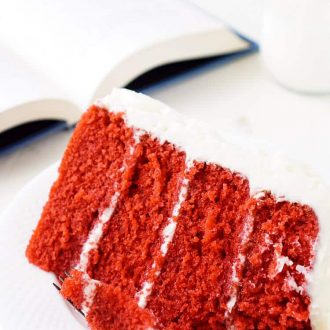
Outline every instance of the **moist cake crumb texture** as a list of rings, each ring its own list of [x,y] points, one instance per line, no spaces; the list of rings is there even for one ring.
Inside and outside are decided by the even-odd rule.
[[[310,310],[311,300],[307,288],[309,275],[313,268],[319,226],[316,214],[308,205],[277,198],[267,188],[258,194],[251,193],[248,177],[217,164],[189,158],[184,150],[170,142],[160,140],[142,128],[129,126],[125,120],[125,113],[116,112],[94,105],[82,117],[67,148],[59,170],[59,177],[52,187],[49,198],[26,252],[29,261],[43,269],[63,277],[66,271],[72,275],[64,280],[61,292],[64,297],[71,300],[76,307],[83,310],[90,327],[95,330],[115,329],[311,329]]]

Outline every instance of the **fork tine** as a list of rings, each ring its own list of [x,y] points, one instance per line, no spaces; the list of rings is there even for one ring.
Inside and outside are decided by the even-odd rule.
[[[53,285],[59,292],[61,289],[62,288],[55,283],[53,283]]]
[[[58,276],[59,281],[62,283],[64,282],[64,279],[60,276]]]
[[[70,299],[66,299],[74,308],[77,312],[78,312],[83,316],[85,317],[85,314],[82,312],[83,311],[79,309],[75,307],[75,306]]]
[[[68,277],[72,277],[70,273],[66,271],[63,273]]]

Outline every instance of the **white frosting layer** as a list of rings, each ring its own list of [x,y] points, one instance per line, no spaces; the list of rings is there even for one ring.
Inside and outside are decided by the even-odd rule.
[[[329,249],[330,241],[330,196],[329,191],[318,177],[310,173],[307,168],[288,161],[278,154],[273,154],[259,148],[256,143],[248,145],[245,140],[238,144],[237,139],[232,139],[227,135],[213,128],[208,125],[182,115],[163,104],[147,96],[123,89],[114,89],[112,93],[96,103],[114,112],[123,112],[128,125],[145,130],[162,142],[169,141],[186,152],[188,158],[218,164],[240,173],[248,178],[252,193],[264,190],[269,190],[279,198],[284,196],[288,200],[306,204],[312,207],[316,213],[320,224],[320,233],[316,251],[317,255],[314,270],[310,277],[308,291],[312,299],[311,310],[311,318],[314,329],[330,329],[330,253]]]
[[[83,273],[84,289],[83,288],[84,301],[83,301],[81,309],[86,317],[88,313],[93,302],[97,287],[100,283],[100,282],[90,278],[87,274],[88,273]]]
[[[188,191],[189,181],[187,177],[186,177],[190,169],[193,164],[192,162],[186,162],[185,175],[184,179],[182,181],[181,186],[179,192],[178,199],[173,209],[172,214],[167,221],[167,224],[163,230],[162,235],[162,243],[160,249],[161,254],[164,258],[168,251],[169,245],[173,240],[177,225],[176,217],[178,216],[180,212],[181,206],[185,199]],[[138,305],[141,309],[146,307],[148,298],[152,291],[153,285],[154,283],[150,281],[145,281],[142,285],[141,291],[137,292],[136,296],[138,300]],[[157,266],[154,260],[152,267],[153,271]],[[159,276],[161,269],[157,269],[155,275]]]
[[[80,255],[80,260],[76,268],[77,269],[83,272],[86,272],[89,260],[90,254],[92,250],[96,249],[103,234],[105,224],[110,220],[114,211],[116,207],[119,196],[118,190],[112,197],[109,207],[104,210],[94,227],[92,229],[86,241],[83,246],[82,251]]]
[[[103,234],[105,225],[109,222],[113,214],[116,209],[120,195],[120,191],[116,190],[112,197],[109,205],[102,213],[98,219],[96,223],[90,232],[87,239],[84,244],[81,252],[79,262],[75,268],[83,273],[84,279],[86,283],[83,293],[84,297],[84,300],[82,304],[82,310],[85,315],[87,315],[94,298],[94,294],[97,286],[96,285],[97,281],[90,279],[87,273],[87,268],[89,263],[91,251],[97,248]],[[140,136],[142,132],[137,130],[133,136],[134,140],[134,144],[130,148],[129,156],[133,156],[136,148],[140,141]],[[124,159],[124,163],[121,169],[124,172],[127,168],[127,164]],[[118,183],[115,183],[114,188],[118,188]]]
[[[172,215],[168,221],[168,223],[165,227],[163,231],[163,241],[161,247],[161,251],[163,257],[167,254],[169,245],[172,241],[174,236],[177,224],[176,219],[175,219],[179,214],[181,207],[181,206],[184,201],[186,197],[189,183],[189,180],[185,177],[183,180],[179,193],[178,200],[173,209]],[[186,169],[186,173],[189,172],[190,166],[189,164]]]
[[[151,293],[152,291],[153,286],[153,282],[149,281],[145,281],[142,286],[141,290],[136,294],[136,298],[138,299],[138,306],[143,309],[146,307],[147,303],[147,299]]]
[[[231,293],[229,301],[227,303],[227,311],[225,315],[228,318],[234,306],[236,305],[238,292],[238,285],[241,279],[238,275],[239,272],[243,266],[246,260],[246,255],[239,252],[237,260],[233,263],[232,268],[232,273],[230,287],[231,285]],[[251,215],[247,215],[241,234],[241,244],[240,249],[244,249],[249,240],[253,230],[254,219]]]

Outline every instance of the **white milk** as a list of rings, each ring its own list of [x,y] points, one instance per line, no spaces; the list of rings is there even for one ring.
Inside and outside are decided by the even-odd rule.
[[[277,80],[287,87],[299,91],[313,93],[325,93],[330,92],[330,0],[265,0],[265,6],[264,21],[261,46],[264,60],[269,69]]]

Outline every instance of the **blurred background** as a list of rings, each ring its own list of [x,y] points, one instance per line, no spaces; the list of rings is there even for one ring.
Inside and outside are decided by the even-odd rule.
[[[243,136],[264,140],[273,150],[280,151],[308,165],[329,181],[330,153],[329,143],[330,139],[330,10],[329,1],[285,0],[177,0],[198,8],[215,19],[224,22],[227,26],[259,44],[261,50],[222,65],[207,66],[191,75],[186,75],[179,79],[174,79],[162,84],[148,87],[144,92],[164,102],[181,112],[223,128],[238,132]],[[22,187],[36,175],[61,157],[72,133],[72,129],[57,132],[9,153],[0,155],[0,210],[4,209]],[[114,16],[118,7],[117,1],[109,0],[108,5]],[[140,0],[132,0],[132,5],[137,6]]]

